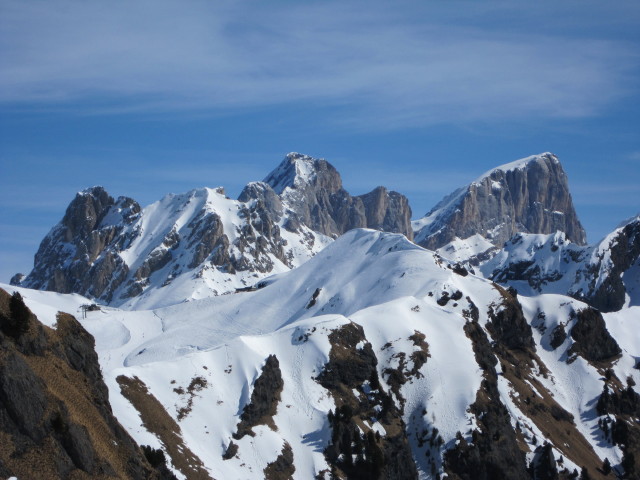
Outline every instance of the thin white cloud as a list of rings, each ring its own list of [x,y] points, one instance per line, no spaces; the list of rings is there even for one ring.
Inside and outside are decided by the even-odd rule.
[[[640,162],[640,151],[634,151],[636,152],[632,152],[627,155],[626,160],[630,161],[631,162]]]
[[[504,120],[529,117],[583,117],[595,114],[635,86],[630,72],[638,65],[638,52],[623,42],[553,34],[524,23],[521,31],[482,24],[450,14],[457,8],[421,7],[404,2],[396,11],[371,3],[282,4],[206,2],[144,1],[138,2],[8,1],[2,4],[0,35],[0,101],[6,105],[79,106],[83,112],[163,112],[204,110],[218,114],[241,109],[287,105],[307,109],[330,107],[332,123],[353,128],[388,128],[465,121]]]

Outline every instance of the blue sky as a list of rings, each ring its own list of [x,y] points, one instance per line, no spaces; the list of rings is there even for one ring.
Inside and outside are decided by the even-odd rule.
[[[328,159],[341,172],[346,190],[359,195],[381,184],[407,195],[417,219],[449,192],[499,164],[544,151],[556,152],[566,169],[578,213],[593,243],[640,208],[640,2],[352,2],[96,1],[0,1],[0,281],[7,281],[14,272],[28,272],[40,240],[61,217],[76,191],[101,184],[114,196],[127,195],[146,205],[168,193],[222,185],[235,197],[246,182],[263,178],[290,150]]]

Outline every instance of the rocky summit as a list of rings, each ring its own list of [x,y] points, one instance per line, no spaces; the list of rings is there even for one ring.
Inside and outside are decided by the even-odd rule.
[[[549,152],[506,164],[487,172],[468,185],[457,190],[445,198],[422,218],[413,222],[415,242],[428,249],[438,249],[457,238],[466,239],[478,233],[499,247],[517,232],[549,234],[559,230],[565,233],[570,240],[579,245],[586,245],[586,234],[579,221],[573,206],[566,175],[557,157]]]
[[[228,198],[222,188],[205,188],[166,197],[144,208],[128,197],[112,198],[101,186],[79,193],[40,246],[32,273],[16,276],[0,298],[0,476],[21,478],[356,479],[495,480],[640,479],[640,216],[629,219],[595,245],[589,245],[573,208],[565,174],[555,155],[538,155],[497,167],[445,199],[425,217],[411,223],[407,198],[380,186],[366,195],[352,196],[343,188],[339,173],[329,162],[292,152],[261,182],[249,182],[236,201]]]

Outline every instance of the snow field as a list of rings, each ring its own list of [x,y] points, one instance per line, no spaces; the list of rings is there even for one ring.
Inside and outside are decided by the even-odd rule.
[[[90,302],[82,297],[27,290],[3,285],[9,292],[19,290],[44,323],[53,324],[56,310],[70,310],[93,336],[115,415],[138,443],[160,448],[160,440],[143,428],[138,413],[120,393],[117,375],[138,376],[180,426],[185,444],[201,459],[214,478],[261,478],[263,469],[279,455],[286,440],[292,448],[296,470],[293,478],[308,479],[327,466],[322,452],[331,439],[326,414],[336,406],[326,390],[314,380],[328,360],[331,347],[328,334],[351,320],[361,325],[378,359],[378,373],[384,389],[390,391],[383,370],[399,366],[398,354],[405,353],[407,373],[413,366],[411,354],[420,349],[409,337],[420,331],[428,345],[430,358],[400,389],[411,447],[422,478],[430,478],[424,447],[418,444],[419,430],[437,428],[446,448],[452,448],[458,430],[470,440],[470,430],[475,428],[475,419],[467,410],[475,400],[482,378],[471,344],[464,332],[465,317],[462,311],[471,309],[467,296],[478,308],[480,326],[487,326],[489,305],[499,306],[503,298],[492,282],[470,274],[464,277],[453,272],[448,261],[409,242],[404,236],[356,229],[339,238],[297,269],[271,277],[260,290],[199,299],[152,310],[123,310],[108,308],[88,313],[84,320],[77,315],[80,305]],[[600,455],[618,463],[621,459],[620,451],[601,441],[594,405],[604,386],[599,372],[580,357],[567,364],[570,336],[554,351],[549,344],[554,326],[563,323],[568,334],[572,326],[571,311],[586,306],[565,296],[548,294],[531,297],[519,296],[527,322],[531,324],[539,358],[549,370],[548,378],[537,377],[563,407],[573,415],[578,429]],[[236,458],[222,460],[264,362],[271,353],[277,356],[284,384],[275,419],[276,431],[265,425],[253,428],[255,435],[233,441],[239,446]],[[633,368],[640,354],[640,306],[604,315],[609,330],[624,351],[613,368],[619,379],[631,376],[640,384],[640,372]],[[513,387],[499,374],[499,394],[515,421],[527,426],[542,444],[543,435],[512,401]],[[525,239],[534,254],[547,246],[544,239]],[[443,291],[452,296],[459,291],[459,298],[439,305]],[[194,379],[203,379],[203,387],[187,390]],[[371,428],[378,429],[374,421],[368,421]]]

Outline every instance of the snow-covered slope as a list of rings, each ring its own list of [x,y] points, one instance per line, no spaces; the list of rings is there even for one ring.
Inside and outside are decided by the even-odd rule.
[[[174,443],[183,444],[199,459],[211,478],[263,478],[277,468],[296,478],[329,478],[329,472],[354,478],[358,471],[389,478],[436,478],[446,472],[450,478],[502,473],[504,478],[526,478],[529,461],[539,473],[550,466],[540,460],[549,452],[563,463],[551,462],[556,471],[588,468],[595,479],[605,457],[619,469],[625,453],[600,429],[604,418],[627,422],[628,414],[611,409],[601,415],[596,408],[605,380],[616,395],[624,390],[627,379],[640,383],[640,373],[634,367],[640,354],[640,307],[631,306],[603,317],[580,301],[559,295],[524,297],[515,295],[412,243],[403,236],[368,230],[351,230],[297,268],[264,281],[261,289],[202,299],[148,311],[127,311],[110,308],[88,313],[82,323],[94,336],[114,412],[137,442],[165,450],[177,474],[190,478],[189,467],[181,466]],[[175,426],[176,437],[169,437],[151,422],[140,392],[153,395]],[[59,304],[60,295],[22,290],[28,305],[40,308],[41,303]]]
[[[463,260],[479,265],[479,272],[496,282],[513,286],[520,292],[529,295],[544,293],[566,294],[583,300],[603,311],[614,311],[624,307],[640,305],[638,267],[640,260],[640,215],[628,220],[594,246],[579,246],[569,241],[564,233],[558,232],[550,235],[518,234],[506,243],[503,249],[493,251],[478,258],[469,257]],[[447,252],[441,252],[445,257]]]

